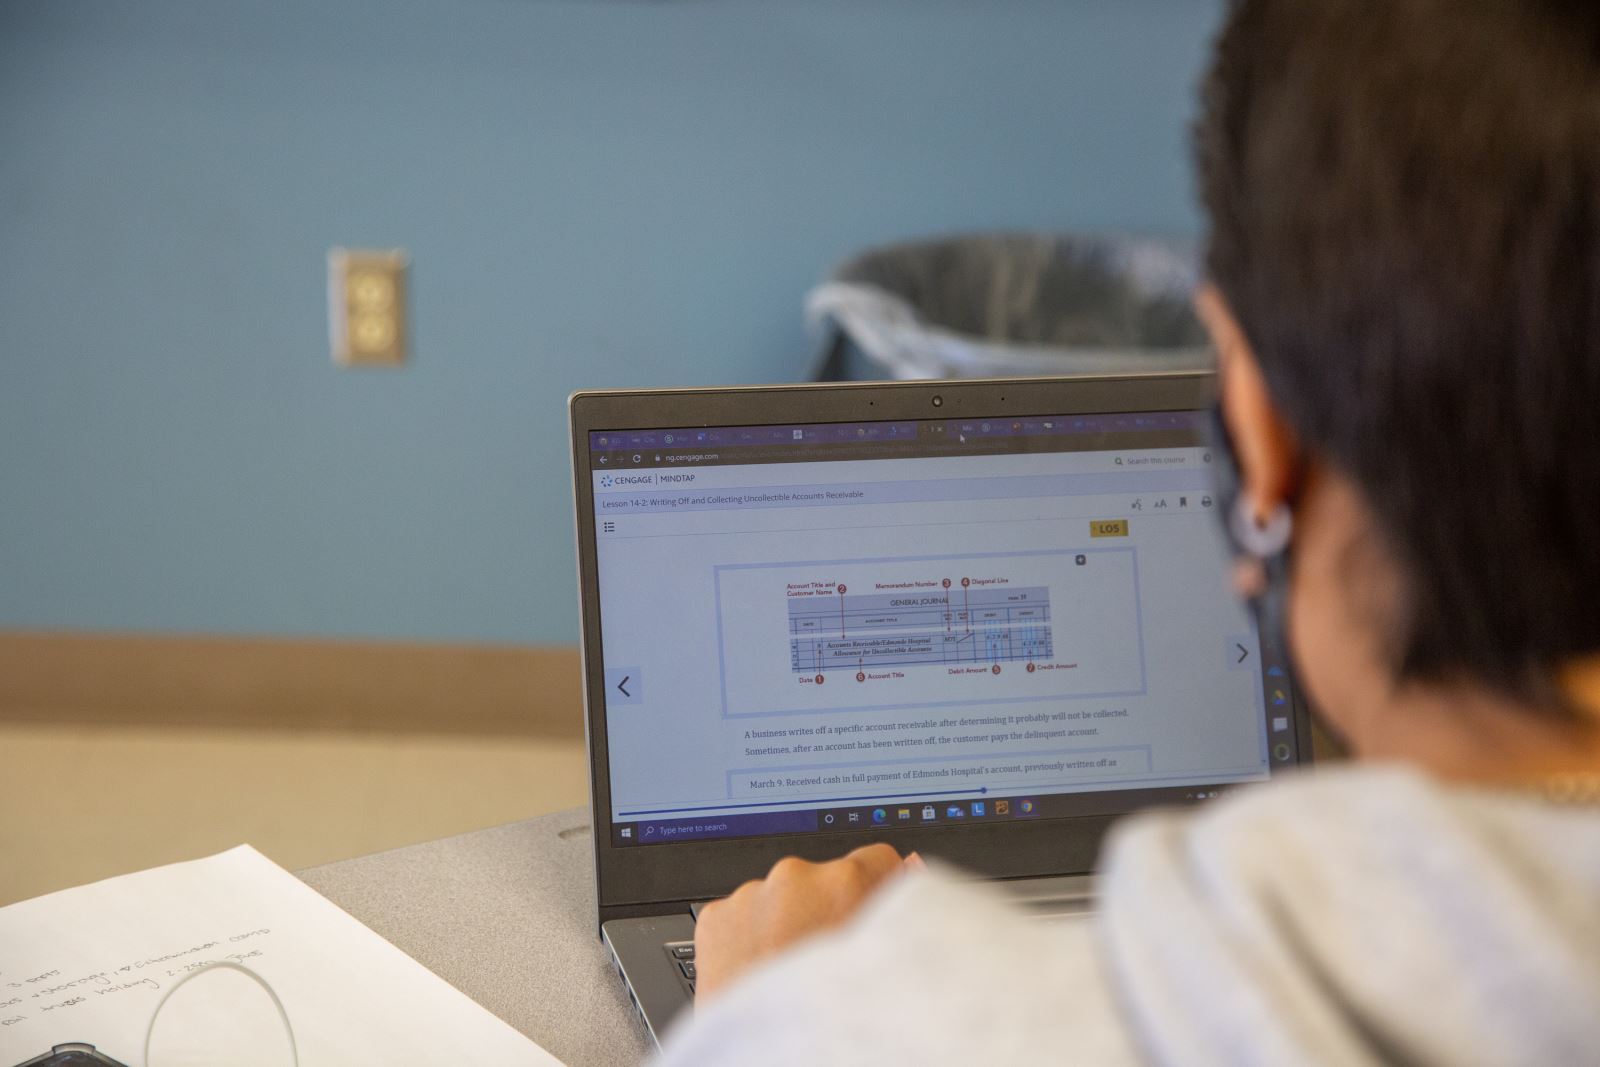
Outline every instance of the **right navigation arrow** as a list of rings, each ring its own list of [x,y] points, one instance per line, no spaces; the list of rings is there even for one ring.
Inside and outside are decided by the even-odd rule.
[[[1240,653],[1235,663],[1243,663],[1249,654],[1248,649],[1240,643],[1236,643],[1236,647]]]

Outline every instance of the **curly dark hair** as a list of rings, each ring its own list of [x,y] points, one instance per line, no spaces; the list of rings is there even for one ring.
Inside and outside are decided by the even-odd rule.
[[[1548,700],[1561,662],[1600,649],[1600,1],[1585,0],[1239,0],[1218,40],[1194,133],[1202,195],[1210,219],[1207,269],[1251,342],[1275,400],[1307,448],[1347,474],[1363,492],[1383,542],[1405,577],[1393,665],[1398,678],[1472,679],[1521,696]]]

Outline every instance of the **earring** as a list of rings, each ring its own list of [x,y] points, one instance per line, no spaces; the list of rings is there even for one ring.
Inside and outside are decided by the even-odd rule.
[[[1279,503],[1264,524],[1257,522],[1245,494],[1241,493],[1235,499],[1229,526],[1235,543],[1247,554],[1257,559],[1269,559],[1283,552],[1289,542],[1293,523],[1291,511],[1284,502]]]

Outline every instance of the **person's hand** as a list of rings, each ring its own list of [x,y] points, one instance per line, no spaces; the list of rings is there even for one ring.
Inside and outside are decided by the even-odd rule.
[[[778,861],[766,878],[747,882],[726,898],[705,905],[695,925],[696,1003],[701,1005],[718,994],[741,973],[797,941],[846,922],[879,886],[906,867],[922,865],[915,853],[903,860],[890,845],[876,844],[857,849],[839,860],[816,864],[792,857]]]

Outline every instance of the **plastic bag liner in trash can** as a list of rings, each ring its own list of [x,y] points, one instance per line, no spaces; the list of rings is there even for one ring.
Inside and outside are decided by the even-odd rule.
[[[825,338],[817,379],[987,377],[1192,369],[1211,367],[1211,354],[1189,301],[1199,273],[1194,248],[1149,238],[1058,234],[994,234],[957,237],[896,245],[868,251],[840,265],[830,280],[810,291],[806,308],[808,323]]]

